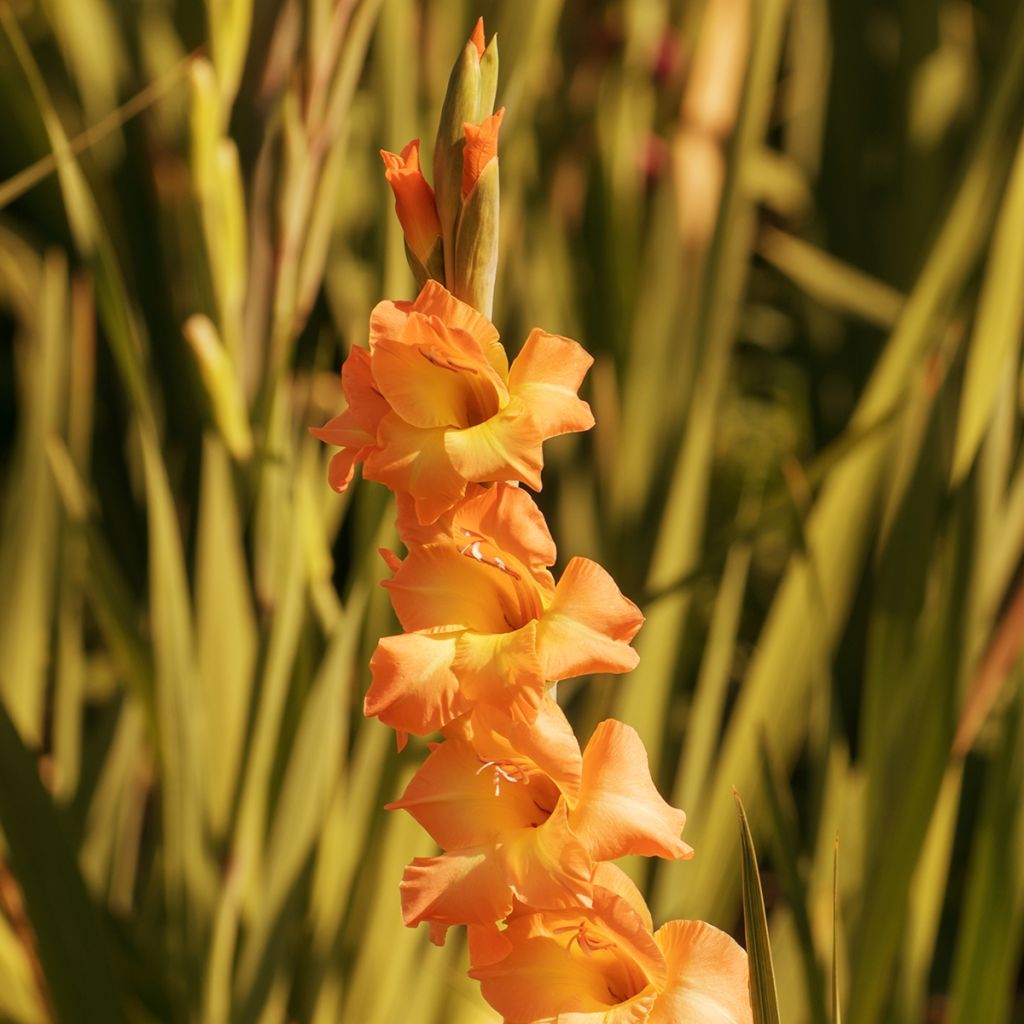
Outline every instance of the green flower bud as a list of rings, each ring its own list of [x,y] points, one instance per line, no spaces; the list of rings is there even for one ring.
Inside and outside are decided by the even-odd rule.
[[[499,178],[497,152],[498,137],[504,113],[503,107],[477,125],[466,124],[462,176],[460,188],[461,207],[457,222],[452,276],[450,287],[456,297],[470,304],[490,318],[492,310],[498,252],[499,222]]]
[[[466,140],[464,129],[465,124],[477,125],[492,112],[497,83],[498,63],[496,40],[492,38],[490,46],[485,47],[483,21],[481,17],[452,70],[440,118],[434,152],[434,187],[444,246],[444,281],[454,281],[454,246],[461,203],[461,190],[463,175],[463,153]]]

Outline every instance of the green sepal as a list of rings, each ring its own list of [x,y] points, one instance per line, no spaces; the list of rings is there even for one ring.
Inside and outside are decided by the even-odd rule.
[[[491,318],[498,256],[499,218],[499,161],[495,157],[484,168],[473,190],[464,202],[458,219],[451,290],[456,297],[468,303],[488,317]]]
[[[416,256],[409,245],[406,239],[405,244],[405,250],[407,261],[416,281],[417,288],[421,289],[428,279],[434,279],[447,287],[445,276],[443,244],[440,237],[433,247],[425,263],[420,261]]]
[[[440,117],[434,151],[434,184],[436,201],[446,256],[445,274],[450,280],[452,275],[451,257],[454,251],[455,222],[459,214],[465,123],[478,123],[481,77],[480,60],[475,44],[469,40],[453,67]]]
[[[480,59],[480,92],[476,123],[480,123],[494,112],[498,78],[499,60],[497,38],[496,33],[491,39]]]

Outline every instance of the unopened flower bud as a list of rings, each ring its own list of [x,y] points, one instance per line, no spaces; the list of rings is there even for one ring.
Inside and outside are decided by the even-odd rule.
[[[463,152],[466,142],[464,128],[466,124],[478,125],[492,113],[497,84],[498,62],[496,36],[485,46],[484,25],[480,18],[452,70],[440,118],[434,153],[434,184],[436,191],[436,205],[444,241],[445,277],[449,285],[454,279],[454,243],[461,206],[461,193],[463,177]]]
[[[498,137],[504,113],[503,107],[478,125],[468,124],[464,126],[465,140],[460,191],[461,207],[457,222],[451,291],[459,298],[490,317],[492,308],[498,253],[499,210]]]
[[[411,141],[399,155],[382,150],[381,155],[386,167],[385,176],[395,196],[395,208],[405,236],[407,258],[419,286],[432,277],[444,283],[443,243],[434,192],[422,174],[419,161],[419,139]]]

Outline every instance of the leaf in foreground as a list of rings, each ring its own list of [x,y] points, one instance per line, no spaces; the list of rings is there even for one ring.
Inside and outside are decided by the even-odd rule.
[[[741,841],[741,877],[746,946],[748,955],[750,995],[754,1024],[779,1024],[780,1019],[773,964],[765,909],[756,853],[744,808],[738,793],[734,792],[738,812]]]

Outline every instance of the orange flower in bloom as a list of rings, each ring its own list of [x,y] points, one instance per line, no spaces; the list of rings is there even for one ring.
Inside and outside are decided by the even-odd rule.
[[[464,201],[469,197],[487,164],[497,156],[498,138],[505,111],[504,107],[484,119],[480,125],[464,124],[465,140],[463,156],[461,187],[461,195]]]
[[[401,886],[405,922],[411,926],[426,920],[444,925],[497,922],[513,909],[513,899],[535,908],[588,903],[595,863],[634,853],[674,859],[692,857],[692,850],[679,837],[686,815],[664,802],[653,784],[643,743],[634,730],[618,721],[601,722],[582,756],[571,727],[556,703],[547,697],[532,724],[518,723],[484,711],[452,724],[447,740],[436,746],[403,795],[389,807],[407,809],[446,852],[438,857],[416,859],[407,869]]]
[[[747,985],[747,954],[726,934],[703,922],[672,921],[651,935],[649,922],[630,900],[608,890],[595,887],[592,906],[550,910],[513,915],[504,931],[470,944],[474,965],[469,974],[481,982],[483,997],[503,1016],[506,1024],[736,1024],[752,1022]]]
[[[380,154],[386,166],[385,176],[395,195],[395,209],[410,249],[422,265],[427,266],[433,249],[441,238],[441,227],[436,206],[434,192],[422,174],[419,161],[419,140],[415,139],[406,145],[399,155],[381,149]]]
[[[336,489],[345,489],[354,464],[365,459],[364,476],[411,495],[420,521],[428,524],[452,507],[464,495],[468,481],[518,480],[539,491],[542,441],[559,434],[587,429],[594,423],[589,406],[575,394],[593,359],[574,341],[534,329],[510,369],[496,330],[487,319],[431,279],[413,303],[380,302],[370,317],[370,353],[354,348],[346,363],[357,363],[342,380],[350,407],[315,434],[322,439],[348,448],[331,478]]]
[[[629,645],[644,619],[601,566],[585,558],[572,558],[557,586],[547,567],[555,560],[555,547],[541,513],[525,491],[511,485],[501,484],[476,490],[433,527],[419,526],[401,501],[400,532],[410,549],[406,559],[386,555],[395,576],[385,582],[405,634],[382,638],[371,660],[373,679],[363,709],[402,733],[432,733],[477,705],[491,705],[525,721],[534,719],[550,681],[597,672],[625,672],[636,666],[638,656]]]

